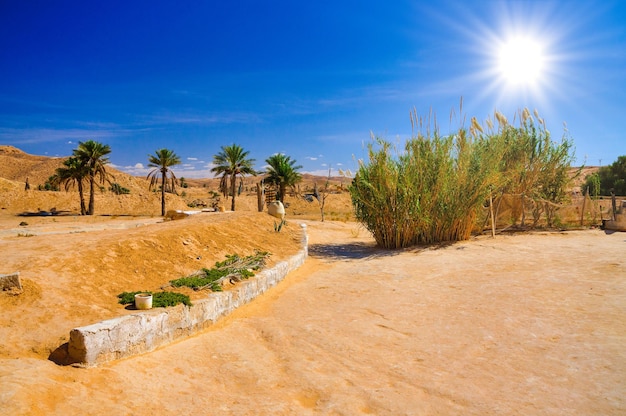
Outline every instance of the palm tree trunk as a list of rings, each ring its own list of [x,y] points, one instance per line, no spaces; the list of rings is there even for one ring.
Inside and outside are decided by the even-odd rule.
[[[279,201],[284,204],[284,198],[286,190],[286,184],[283,182],[281,182],[279,187],[280,191],[280,196]]]
[[[164,216],[165,216],[165,175],[166,174],[162,173],[161,196],[161,215]]]
[[[231,211],[235,211],[235,207],[236,187],[236,174],[233,174],[231,177],[231,190],[232,196],[231,207]]]
[[[85,215],[86,214],[86,210],[84,198],[84,191],[82,181],[78,181],[78,188],[80,200],[80,205],[81,215]]]
[[[91,176],[90,179],[90,195],[89,206],[87,214],[89,215],[93,215],[94,211],[94,206],[95,198],[94,189],[95,177]]]

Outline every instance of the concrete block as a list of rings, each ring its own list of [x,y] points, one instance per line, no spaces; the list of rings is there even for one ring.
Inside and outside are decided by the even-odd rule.
[[[0,274],[0,291],[6,291],[15,290],[21,292],[23,289],[21,283],[20,276],[19,272],[8,274]]]

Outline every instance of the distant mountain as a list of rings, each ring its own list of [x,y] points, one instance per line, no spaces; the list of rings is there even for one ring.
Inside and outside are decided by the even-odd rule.
[[[27,179],[32,189],[36,189],[39,185],[44,185],[47,179],[51,176],[55,174],[56,169],[63,166],[63,162],[70,156],[62,157],[53,157],[32,155],[12,146],[4,145],[0,145],[0,177],[12,181],[17,182],[23,188]],[[122,186],[135,191],[146,191],[149,183],[143,178],[137,178],[108,166],[107,171],[114,176],[113,182],[119,183]]]
[[[44,184],[48,177],[54,174],[55,170],[62,165],[64,158],[55,158],[43,156],[37,156],[28,154],[12,146],[0,145],[0,177],[13,181],[25,183],[27,178],[32,188],[40,184]]]

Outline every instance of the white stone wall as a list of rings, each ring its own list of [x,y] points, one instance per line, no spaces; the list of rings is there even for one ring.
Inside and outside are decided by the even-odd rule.
[[[212,293],[205,299],[197,301],[190,307],[181,304],[174,307],[159,308],[111,319],[71,330],[68,351],[70,362],[88,367],[136,354],[148,352],[182,337],[186,337],[211,325],[243,304],[247,303],[277,284],[290,272],[303,264],[308,254],[308,238],[306,234],[306,226],[302,225],[304,234],[301,251],[287,260],[279,263],[270,269],[263,270],[253,277],[239,283],[229,291]]]

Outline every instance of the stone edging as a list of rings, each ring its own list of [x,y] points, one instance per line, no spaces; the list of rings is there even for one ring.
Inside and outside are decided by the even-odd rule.
[[[300,252],[287,260],[257,274],[252,278],[241,282],[229,291],[211,293],[207,299],[198,300],[190,307],[180,304],[174,307],[160,308],[106,320],[95,324],[72,329],[68,346],[69,363],[90,367],[114,360],[150,351],[180,338],[189,336],[210,326],[223,316],[227,315],[240,306],[250,301],[284,279],[287,274],[303,264],[308,254],[308,238],[305,224],[301,224],[304,235]]]

